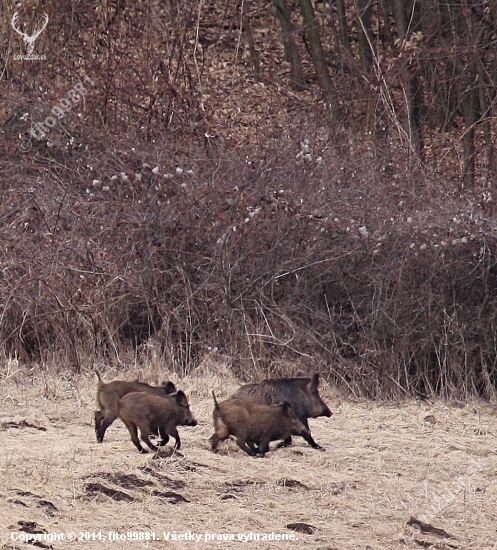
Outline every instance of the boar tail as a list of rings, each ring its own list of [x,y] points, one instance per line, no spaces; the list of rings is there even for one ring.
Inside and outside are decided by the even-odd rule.
[[[214,391],[212,391],[212,395],[214,400],[215,408],[218,409],[219,409],[219,404],[216,398]]]
[[[95,367],[94,369],[96,375],[97,375],[99,383],[102,384],[103,384],[103,381],[101,375],[97,369]]]

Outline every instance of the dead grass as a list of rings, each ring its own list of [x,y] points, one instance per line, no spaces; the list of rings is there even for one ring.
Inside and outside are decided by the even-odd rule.
[[[223,399],[239,385],[226,368],[206,362],[193,376],[180,380],[172,374],[156,374],[160,380],[169,378],[186,391],[199,424],[196,428],[181,428],[183,451],[170,457],[165,450],[160,458],[138,455],[123,425],[117,420],[107,432],[104,444],[96,444],[92,424],[96,387],[94,375],[66,378],[41,372],[22,372],[12,363],[2,369],[0,423],[0,502],[2,507],[0,548],[27,548],[26,544],[12,542],[10,535],[24,525],[47,533],[154,532],[162,538],[163,531],[202,534],[293,533],[286,526],[293,523],[306,532],[294,532],[299,541],[257,541],[169,542],[167,548],[206,548],[233,549],[243,546],[255,549],[308,548],[327,550],[429,548],[437,549],[496,548],[497,490],[495,407],[481,402],[453,404],[420,402],[384,403],[345,400],[325,385],[322,392],[335,414],[330,418],[311,420],[314,437],[328,452],[315,451],[298,438],[291,447],[270,452],[265,459],[254,459],[239,451],[233,441],[223,445],[218,455],[209,452],[208,439],[212,432],[211,388]],[[164,541],[127,542],[91,540],[74,544],[86,549],[164,548]],[[125,373],[127,378],[141,377],[150,382],[160,382],[138,370]],[[46,548],[63,549],[67,542],[44,542]],[[106,371],[106,379],[115,377]]]

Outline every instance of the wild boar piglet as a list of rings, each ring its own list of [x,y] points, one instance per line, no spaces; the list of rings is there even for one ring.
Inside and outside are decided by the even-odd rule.
[[[95,412],[94,417],[96,438],[99,443],[103,442],[104,436],[107,429],[115,420],[118,416],[118,406],[119,400],[127,394],[133,392],[146,392],[161,396],[169,395],[177,391],[174,383],[168,381],[159,386],[153,386],[137,380],[133,381],[117,380],[107,383],[104,382],[99,372],[95,369],[98,380],[97,401],[100,409]]]
[[[291,405],[287,402],[277,405],[265,405],[244,399],[231,398],[219,404],[213,391],[212,393],[215,407],[213,413],[215,432],[211,438],[211,448],[216,453],[219,442],[224,440],[231,435],[235,436],[237,445],[248,454],[252,456],[259,455],[263,457],[269,450],[269,442],[277,440],[284,440],[292,434],[304,437],[310,436],[309,430],[297,417]]]
[[[161,438],[158,446],[166,445],[171,435],[175,440],[174,448],[179,450],[182,443],[176,426],[196,426],[197,422],[190,409],[187,397],[183,391],[178,392],[165,396],[158,396],[144,392],[134,392],[126,394],[119,402],[119,417],[125,424],[130,434],[132,441],[140,453],[148,452],[142,447],[138,438],[138,428],[140,432],[140,438],[152,451],[157,451],[157,447],[150,440],[150,433],[159,433]]]
[[[280,378],[266,379],[259,383],[246,384],[237,390],[232,397],[246,399],[258,403],[268,405],[275,405],[286,401],[291,405],[296,415],[306,428],[304,439],[315,449],[324,450],[324,448],[317,444],[312,437],[308,423],[308,418],[316,418],[320,416],[332,417],[332,413],[319,394],[319,374],[315,373],[312,377]],[[280,447],[290,445],[292,441],[291,435],[300,435],[294,433],[289,435],[279,445]]]

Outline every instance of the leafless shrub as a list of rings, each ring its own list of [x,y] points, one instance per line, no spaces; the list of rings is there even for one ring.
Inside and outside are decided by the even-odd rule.
[[[230,359],[233,373],[245,380],[317,371],[358,396],[389,397],[400,395],[491,396],[495,391],[495,270],[496,234],[492,220],[495,213],[491,187],[462,190],[454,184],[456,169],[440,175],[440,159],[426,157],[426,166],[407,154],[401,142],[326,124],[328,113],[291,94],[287,108],[297,112],[289,124],[270,135],[257,134],[240,155],[230,143],[231,119],[223,126],[202,98],[209,52],[216,51],[227,65],[236,41],[233,6],[228,5],[222,29],[200,28],[195,3],[145,2],[130,12],[119,3],[104,5],[93,2],[38,3],[51,20],[36,44],[48,59],[38,65],[16,62],[11,54],[20,44],[8,40],[6,31],[0,41],[4,60],[0,153],[2,157],[0,200],[0,342],[5,354],[25,362],[56,362],[73,371],[88,368],[97,360],[120,364],[143,359],[151,342],[173,370],[191,372],[207,353],[216,350]],[[29,131],[80,81],[87,91],[41,140],[31,137],[32,150],[22,153],[19,141],[30,137]],[[348,128],[361,126],[361,115],[348,114]],[[211,135],[209,125],[216,117],[220,135]],[[60,40],[66,51],[78,54],[61,57]]]

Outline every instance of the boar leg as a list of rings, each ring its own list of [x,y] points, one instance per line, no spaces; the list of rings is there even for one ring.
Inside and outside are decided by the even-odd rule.
[[[164,428],[165,427],[160,427],[159,430],[159,432],[161,439],[158,443],[158,446],[165,446],[169,440],[169,436],[166,432]]]
[[[302,437],[307,441],[309,445],[315,449],[323,451],[325,451],[325,449],[321,446],[317,444],[314,440],[312,436],[309,431],[309,435],[303,435]]]
[[[178,451],[181,447],[181,442],[179,434],[176,427],[173,427],[169,432],[171,436],[175,439],[174,449]]]
[[[216,453],[219,442],[223,441],[229,436],[229,432],[225,437],[220,436],[217,432],[212,435],[210,439],[211,441],[211,450]]]
[[[216,417],[214,422],[215,424],[215,433],[211,437],[211,450],[216,453],[219,442],[223,441],[228,438],[231,433],[229,429],[219,417]]]
[[[269,452],[269,441],[265,439],[262,439],[259,444],[258,451],[259,454],[261,458],[264,458],[266,453]]]
[[[102,444],[104,437],[105,433],[108,427],[113,423],[116,418],[116,415],[110,414],[106,414],[103,418],[100,423],[100,426],[97,435],[97,441]]]
[[[251,456],[255,456],[258,454],[252,448],[248,446],[244,440],[242,439],[237,438],[236,442],[239,447],[244,451]]]
[[[156,451],[158,450],[156,446],[151,442],[150,437],[150,427],[147,423],[147,425],[143,425],[139,426],[140,430],[140,437],[141,439],[151,450]]]
[[[130,434],[132,442],[137,448],[140,453],[147,453],[148,451],[143,448],[140,443],[138,437],[137,427],[135,424],[123,420]]]
[[[95,427],[95,431],[97,439],[100,443],[99,436],[101,423],[104,417],[104,413],[100,410],[96,411],[95,411],[94,415]]]
[[[300,418],[305,427],[307,428],[308,434],[302,436],[312,448],[323,451],[325,451],[325,449],[316,443],[313,438],[310,432],[310,429],[308,425],[308,420],[305,418]],[[278,448],[287,447],[292,443],[292,438],[293,437],[289,436],[277,445]]]
[[[309,445],[315,449],[323,451],[325,451],[325,449],[316,443],[313,438],[310,431],[307,418],[301,418],[302,423],[303,423],[306,428],[308,433],[307,434],[303,434],[302,437],[307,441]]]
[[[303,435],[302,437],[306,440],[309,445],[315,449],[323,451],[325,451],[325,449],[316,443],[312,437],[312,436],[309,431],[309,435]],[[289,437],[284,440],[277,445],[278,448],[281,448],[289,446],[292,442],[292,439],[290,435]]]
[[[251,448],[254,453],[258,453],[259,451],[254,442],[248,442],[247,440],[246,444]]]
[[[280,448],[286,447],[292,444],[292,438],[293,437],[289,436],[288,437],[278,444],[277,447]]]

